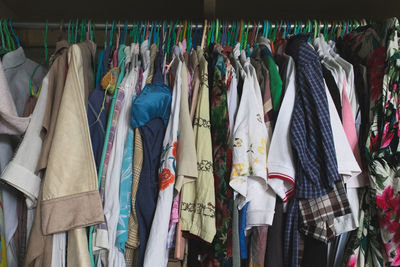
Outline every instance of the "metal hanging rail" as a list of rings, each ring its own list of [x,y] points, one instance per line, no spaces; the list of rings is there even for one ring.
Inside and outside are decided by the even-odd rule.
[[[47,25],[48,29],[67,29],[69,24],[64,22],[65,23],[51,22],[48,23],[44,22],[12,22],[14,29],[45,29]],[[270,22],[269,26],[273,29],[277,27],[285,28],[289,27],[290,24],[292,28],[296,25],[296,22],[290,22],[282,21],[284,22],[272,23]],[[92,24],[96,30],[105,30],[106,28],[111,29],[112,23],[96,23]],[[326,27],[331,28],[333,24],[329,23],[322,23],[318,22],[319,27],[322,28]],[[198,22],[191,25],[192,28],[203,28],[204,23]],[[162,27],[162,24],[155,24],[149,23],[145,26],[152,27],[154,26],[158,27]],[[121,22],[115,24],[115,27],[120,27],[122,30],[125,26],[125,23],[119,23]],[[127,29],[131,29],[138,24],[129,23],[127,25]],[[357,21],[357,25],[366,25],[366,20]],[[254,28],[254,25],[249,25],[245,22],[243,26],[250,29]],[[264,27],[264,24],[259,24],[256,26],[260,29]],[[179,24],[175,27],[184,27],[184,24]],[[306,27],[307,25],[302,22],[301,27]],[[229,28],[232,27],[232,23],[228,25],[224,25]],[[92,22],[86,21],[87,25]],[[339,23],[344,22],[349,22],[347,21],[339,21]],[[169,22],[166,27],[170,27]],[[220,27],[224,26],[221,22]],[[311,22],[312,26],[315,24]],[[301,26],[298,23],[297,26]],[[81,20],[78,22],[82,22]]]

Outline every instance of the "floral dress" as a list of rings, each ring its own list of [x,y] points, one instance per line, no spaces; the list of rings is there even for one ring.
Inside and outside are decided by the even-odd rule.
[[[348,247],[351,253],[348,257],[347,266],[400,266],[400,144],[400,135],[399,126],[400,112],[399,105],[400,95],[398,90],[400,69],[400,53],[398,43],[398,35],[399,25],[397,19],[388,20],[389,28],[387,35],[386,62],[381,90],[377,90],[377,83],[382,80],[379,74],[383,64],[370,64],[371,94],[371,99],[373,103],[371,124],[366,147],[369,162],[370,186],[361,192],[362,205],[360,209],[360,227],[351,240]],[[381,47],[374,50],[371,54],[369,61],[379,63],[384,55]]]

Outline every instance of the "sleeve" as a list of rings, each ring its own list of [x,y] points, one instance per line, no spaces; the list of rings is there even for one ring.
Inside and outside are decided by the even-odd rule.
[[[295,194],[295,168],[290,140],[290,128],[291,120],[295,99],[295,85],[294,64],[287,66],[292,69],[291,71],[292,75],[289,75],[288,79],[287,88],[285,94],[277,120],[271,142],[270,150],[269,150],[267,162],[268,176],[268,184],[283,201],[286,202]]]

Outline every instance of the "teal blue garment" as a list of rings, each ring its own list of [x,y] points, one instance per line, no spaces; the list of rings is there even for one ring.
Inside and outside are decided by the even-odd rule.
[[[245,234],[246,222],[246,216],[248,205],[248,203],[246,203],[242,209],[242,210],[239,211],[239,235],[240,249],[240,253],[241,259],[246,259],[248,258],[247,251],[247,246]]]
[[[147,124],[151,120],[156,118],[160,118],[163,122],[165,126],[168,124],[171,108],[171,90],[163,83],[162,70],[162,54],[158,52],[154,62],[154,74],[153,78],[152,83],[145,86],[140,94],[133,103],[130,116],[132,124],[134,128],[139,128]]]
[[[134,130],[132,124],[129,123],[128,133],[126,139],[123,157],[123,159],[120,180],[120,190],[119,194],[120,200],[120,214],[118,222],[117,231],[116,245],[121,251],[125,251],[125,244],[128,240],[128,226],[131,208],[131,200],[132,186],[133,178],[132,167],[134,148]],[[133,95],[131,99],[132,104],[136,98],[136,91],[133,87]]]
[[[167,125],[169,118],[171,106],[171,91],[167,86],[159,82],[155,83],[146,85],[139,96],[136,99],[132,107],[131,112],[131,121],[134,128],[139,128],[145,125],[146,123],[155,118],[162,118],[164,125]]]

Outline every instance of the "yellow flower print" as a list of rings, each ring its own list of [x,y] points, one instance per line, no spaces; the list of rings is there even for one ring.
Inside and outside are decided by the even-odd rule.
[[[241,147],[242,145],[243,140],[239,138],[235,138],[234,145],[232,146],[237,147]]]
[[[233,164],[233,169],[232,176],[240,176],[244,175],[244,164],[242,163],[236,163],[238,164]]]
[[[261,155],[265,155],[266,153],[266,140],[263,138],[261,138],[261,146],[259,146],[258,145],[257,150]]]

